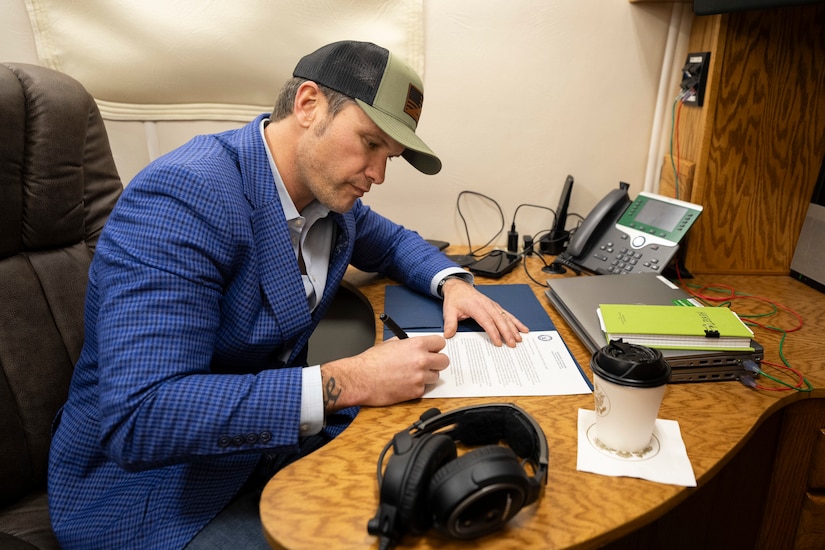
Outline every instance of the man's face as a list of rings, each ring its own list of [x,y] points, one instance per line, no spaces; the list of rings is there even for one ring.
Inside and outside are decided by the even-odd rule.
[[[296,171],[299,184],[307,190],[320,202],[335,212],[342,213],[349,211],[357,200],[370,190],[372,184],[380,184],[384,181],[387,159],[399,156],[405,148],[380,129],[355,102],[347,104],[335,117],[330,117],[325,108],[319,110],[319,115],[297,146]]]

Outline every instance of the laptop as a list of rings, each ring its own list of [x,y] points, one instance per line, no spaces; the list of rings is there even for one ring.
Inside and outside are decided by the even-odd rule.
[[[695,304],[699,303],[686,292],[661,275],[653,273],[635,273],[624,275],[604,275],[549,279],[547,283],[549,287],[545,292],[551,303],[592,354],[606,344],[605,336],[601,328],[597,313],[598,305],[604,303],[633,303],[653,305],[669,305],[689,301]],[[661,350],[672,369],[671,383],[735,380],[746,372],[742,364],[745,360],[762,361],[765,349],[754,340],[750,340],[753,351]]]

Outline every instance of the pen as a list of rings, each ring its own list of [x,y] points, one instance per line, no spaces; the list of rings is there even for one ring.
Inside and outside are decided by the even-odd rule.
[[[404,339],[409,338],[407,334],[394,320],[385,313],[381,313],[379,317],[382,322],[394,335],[400,339]]]

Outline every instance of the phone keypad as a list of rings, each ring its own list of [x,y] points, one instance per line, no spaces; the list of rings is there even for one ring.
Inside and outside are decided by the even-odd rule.
[[[663,267],[657,257],[648,257],[639,250],[633,250],[626,247],[621,247],[617,249],[613,242],[607,242],[600,246],[600,252],[593,253],[595,258],[605,262],[609,262],[606,271],[612,274],[627,274],[638,270],[655,272],[660,271]],[[651,245],[646,248],[654,252],[659,250],[659,245]]]

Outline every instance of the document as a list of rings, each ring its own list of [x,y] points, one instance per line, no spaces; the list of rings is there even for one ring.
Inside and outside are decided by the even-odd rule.
[[[537,331],[522,335],[524,339],[513,348],[494,346],[485,332],[460,332],[448,340],[444,352],[450,359],[450,366],[441,372],[439,382],[426,390],[424,398],[536,396],[549,395],[587,394],[592,392],[592,386],[556,331]],[[440,333],[412,333],[412,337]]]
[[[522,284],[504,284],[500,285],[476,285],[477,289],[497,302],[527,325],[531,332],[522,335],[523,341],[514,348],[493,346],[485,332],[472,320],[460,321],[457,334],[448,340],[444,352],[450,359],[450,366],[442,372],[440,380],[425,392],[424,398],[461,397],[496,397],[587,394],[592,392],[592,385],[572,355],[547,314],[528,285]],[[388,286],[385,293],[385,311],[411,337],[429,334],[443,335],[442,302],[414,292],[406,287]],[[384,339],[392,337],[392,331],[385,329]]]

